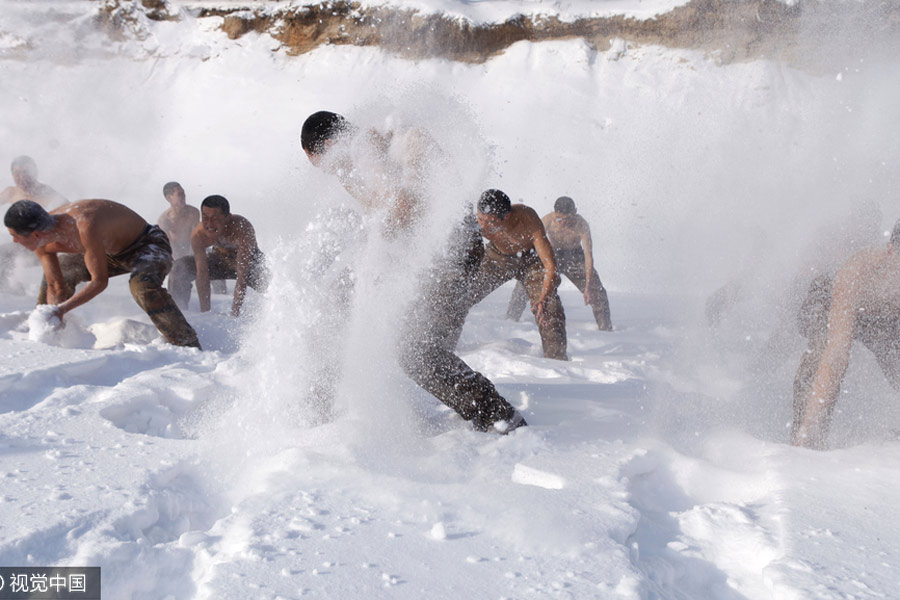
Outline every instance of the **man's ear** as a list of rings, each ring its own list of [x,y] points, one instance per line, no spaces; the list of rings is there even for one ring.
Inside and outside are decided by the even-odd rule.
[[[39,230],[34,230],[30,235],[32,240],[36,241],[40,247],[49,242],[49,233],[45,231]]]

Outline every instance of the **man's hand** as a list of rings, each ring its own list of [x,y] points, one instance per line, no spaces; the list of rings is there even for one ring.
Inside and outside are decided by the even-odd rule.
[[[32,341],[44,343],[52,343],[56,338],[56,334],[62,329],[63,324],[58,306],[52,305],[39,305],[32,312],[28,318],[28,338]]]
[[[589,305],[591,302],[591,296],[590,287],[586,287],[583,296],[585,305]]]
[[[59,305],[42,305],[34,308],[34,313],[46,322],[47,326],[54,331],[61,329],[64,325],[62,319],[64,312]]]

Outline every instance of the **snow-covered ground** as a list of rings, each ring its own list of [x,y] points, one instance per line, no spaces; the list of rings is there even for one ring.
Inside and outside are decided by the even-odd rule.
[[[482,65],[401,61],[372,48],[324,47],[300,57],[286,57],[266,35],[228,41],[211,20],[151,23],[142,42],[111,42],[23,17],[22,3],[6,2],[0,42],[24,56],[1,59],[0,133],[6,161],[23,152],[36,158],[42,179],[70,198],[107,197],[130,205],[152,222],[165,207],[161,185],[179,179],[192,203],[219,192],[252,221],[279,278],[267,297],[251,296],[244,319],[227,318],[228,296],[214,296],[213,313],[186,312],[206,350],[200,352],[163,345],[118,278],[100,297],[73,312],[61,339],[32,342],[27,325],[40,272],[19,264],[15,290],[0,297],[0,565],[100,565],[105,599],[286,598],[885,598],[896,596],[900,526],[891,515],[900,498],[900,404],[865,351],[855,352],[826,454],[787,446],[793,374],[803,347],[792,316],[810,275],[831,268],[853,247],[882,242],[898,212],[900,67],[868,53],[875,39],[826,73],[806,73],[770,60],[721,66],[714,55],[619,43],[600,53],[579,40],[517,45]],[[534,323],[504,320],[508,285],[471,311],[458,350],[463,359],[493,380],[531,425],[507,437],[479,434],[401,376],[377,334],[390,327],[391,292],[369,272],[341,338],[308,340],[328,302],[303,266],[332,225],[315,215],[353,203],[335,182],[311,167],[299,148],[298,129],[307,115],[327,107],[359,120],[393,118],[433,124],[438,138],[458,160],[465,185],[500,188],[544,214],[558,195],[570,194],[593,227],[598,270],[610,293],[615,332],[597,332],[574,287],[564,282],[570,362],[544,360]],[[310,375],[307,362],[315,351],[345,356],[336,417],[322,425],[320,407],[306,405],[297,383]],[[709,294],[730,280],[744,283],[744,293],[711,328],[702,314]],[[372,253],[346,261],[399,272]],[[21,49],[16,42],[43,28],[47,44]],[[98,57],[101,46],[121,57]]]

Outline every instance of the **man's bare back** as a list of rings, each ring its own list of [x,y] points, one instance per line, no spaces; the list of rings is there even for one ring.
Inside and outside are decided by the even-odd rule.
[[[436,143],[427,132],[420,129],[411,128],[398,131],[379,132],[373,129],[366,130],[336,141],[324,157],[313,153],[307,153],[314,165],[336,176],[347,192],[360,203],[366,213],[385,212],[384,234],[390,238],[412,228],[423,208],[423,185],[428,180],[427,167],[441,153]]]
[[[84,253],[87,247],[93,246],[102,249],[104,254],[113,255],[125,250],[140,236],[147,224],[141,216],[126,206],[112,201],[100,199],[91,199],[70,203],[50,212],[51,216],[61,217],[60,238],[43,247],[43,253]]]
[[[839,271],[835,284],[843,281],[854,290],[858,309],[870,315],[900,317],[900,251],[892,246],[879,246],[862,250],[852,257]]]

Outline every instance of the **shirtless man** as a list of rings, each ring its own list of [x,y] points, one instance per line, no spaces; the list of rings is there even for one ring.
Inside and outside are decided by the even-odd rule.
[[[472,369],[454,353],[455,345],[463,326],[469,306],[467,299],[472,275],[478,266],[483,245],[470,215],[452,233],[447,243],[447,256],[435,262],[421,280],[421,288],[403,319],[399,351],[400,366],[414,382],[455,411],[478,431],[506,433],[526,424],[524,419],[499,393],[489,379]],[[301,133],[301,144],[312,164],[336,177],[368,214],[383,214],[383,235],[388,238],[412,234],[424,207],[425,197],[421,182],[427,177],[428,157],[437,154],[437,148],[430,136],[418,130],[383,132],[361,130],[333,112],[321,111],[307,118]],[[376,181],[365,181],[359,172],[382,174]]]
[[[195,207],[187,204],[184,190],[178,182],[167,182],[163,188],[163,195],[170,205],[159,217],[158,224],[167,235],[172,246],[173,258],[177,260],[182,257],[191,255],[191,244],[190,240],[191,234],[200,221],[200,211]]]
[[[41,205],[46,210],[52,210],[66,203],[67,199],[47,185],[39,182],[37,178],[37,167],[35,162],[31,157],[22,155],[12,160],[11,169],[14,185],[6,188],[0,193],[0,205],[11,204],[19,200],[31,200]],[[27,264],[37,260],[35,256],[14,243],[0,244],[0,289],[7,289],[12,290],[18,287],[12,280],[11,274],[17,261]]]
[[[0,205],[11,203],[21,200],[31,200],[39,204],[46,210],[52,210],[66,203],[67,199],[47,185],[38,181],[37,177],[38,173],[36,163],[31,157],[23,155],[15,158],[11,164],[11,172],[15,185],[5,188],[0,194]]]
[[[197,208],[186,203],[186,197],[183,187],[177,182],[169,182],[164,185],[163,190],[164,196],[171,206],[163,212],[158,219],[158,225],[167,235],[172,247],[173,257],[177,262],[181,257],[192,256],[190,239],[192,231],[200,223],[200,212]],[[180,289],[177,293],[172,283],[177,269],[174,266],[168,280],[168,290],[182,310],[187,309],[190,292],[189,287],[186,294]]]
[[[512,205],[507,195],[500,190],[490,189],[483,193],[479,201],[476,217],[484,236],[489,242],[471,290],[470,300],[472,305],[478,303],[503,284],[512,279],[516,279],[523,284],[530,301],[541,335],[544,357],[567,361],[567,346],[564,311],[556,289],[560,283],[553,250],[542,223],[536,212],[523,204]]]
[[[800,321],[801,331],[809,340],[809,349],[805,352],[794,383],[794,409],[792,440],[793,445],[825,450],[831,417],[838,396],[841,383],[849,362],[852,343],[856,339],[872,352],[891,385],[900,392],[900,221],[895,226],[888,244],[868,248],[856,253],[840,267],[833,279],[824,276],[815,280],[801,309]]]
[[[607,293],[593,264],[591,231],[587,221],[577,213],[574,201],[569,196],[561,196],[555,202],[554,211],[543,217],[542,221],[553,249],[558,270],[570,280],[583,294],[585,305],[590,305],[599,329],[603,331],[612,331],[609,305]],[[524,286],[518,282],[510,300],[507,314],[508,318],[518,321],[526,306],[527,296]]]
[[[231,316],[239,317],[248,285],[262,294],[268,286],[269,273],[264,256],[258,247],[254,228],[246,218],[231,213],[228,200],[219,194],[206,197],[201,204],[201,222],[193,228],[190,238],[193,255],[180,258],[173,269],[172,283],[176,297],[187,304],[190,294],[190,284],[195,278],[201,313],[211,309],[210,292],[210,279],[236,279]]]
[[[172,266],[171,248],[164,232],[157,226],[152,226],[128,207],[108,200],[92,199],[69,203],[49,213],[38,204],[29,200],[16,201],[6,212],[4,222],[15,242],[35,253],[42,265],[45,277],[38,299],[38,305],[49,304],[54,306],[53,314],[60,319],[68,312],[94,298],[106,288],[110,277],[130,273],[129,287],[134,298],[170,344],[201,348],[196,334],[161,283]],[[83,282],[88,282],[80,291],[75,291],[76,285]]]

